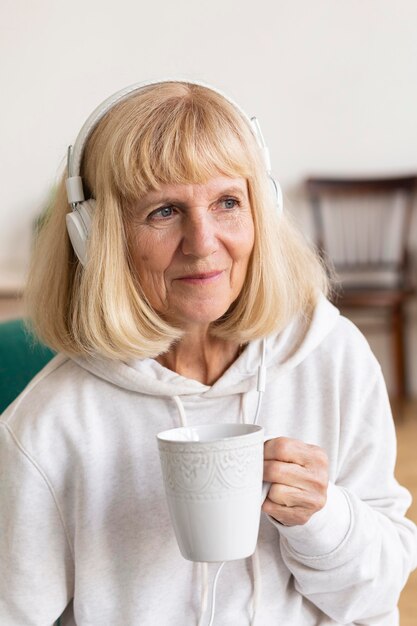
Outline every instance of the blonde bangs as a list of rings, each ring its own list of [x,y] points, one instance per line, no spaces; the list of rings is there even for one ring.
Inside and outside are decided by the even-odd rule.
[[[157,188],[162,184],[203,184],[216,175],[249,178],[253,172],[253,155],[257,150],[256,142],[246,120],[238,114],[235,108],[215,92],[210,92],[199,86],[182,83],[165,83],[144,90],[139,94],[118,105],[102,121],[91,136],[85,153],[86,177],[91,195],[98,198],[101,191],[104,197],[109,195],[130,205],[149,191]],[[94,158],[94,154],[101,154],[100,168]]]

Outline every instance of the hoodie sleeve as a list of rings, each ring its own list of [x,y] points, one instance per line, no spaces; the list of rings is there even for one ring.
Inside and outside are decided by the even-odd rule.
[[[327,503],[324,508],[313,516],[306,525],[286,527],[270,519],[279,530],[281,551],[284,561],[294,577],[297,590],[337,623],[392,623],[400,593],[410,572],[417,564],[417,534],[415,525],[404,516],[412,500],[408,491],[399,485],[394,478],[396,439],[386,387],[379,367],[369,349],[365,361],[342,372],[344,380],[338,391],[340,412],[339,455],[329,486]]]
[[[52,488],[43,472],[17,441],[7,424],[0,422],[0,623],[9,626],[43,626],[53,624],[60,615],[72,595],[73,580],[72,575],[73,563],[69,544],[60,513]]]

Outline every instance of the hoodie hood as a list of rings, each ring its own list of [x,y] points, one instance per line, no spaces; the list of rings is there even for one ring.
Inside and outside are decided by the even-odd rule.
[[[255,340],[250,342],[240,356],[212,386],[205,385],[197,381],[182,376],[164,367],[151,358],[132,360],[125,362],[111,360],[103,358],[90,358],[78,357],[74,359],[79,365],[96,376],[124,389],[154,396],[170,396],[203,395],[207,397],[221,397],[233,394],[246,392],[254,387],[261,358],[262,340]],[[301,315],[296,318],[281,332],[270,336],[266,339],[266,352],[265,365],[267,373],[266,380],[280,376],[299,365],[324,339],[333,330],[340,313],[326,298],[320,297],[310,321]]]

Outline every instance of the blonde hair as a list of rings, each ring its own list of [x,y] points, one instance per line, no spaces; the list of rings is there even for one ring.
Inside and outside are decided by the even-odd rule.
[[[53,349],[72,355],[99,355],[114,359],[153,357],[168,350],[172,343],[181,337],[181,329],[171,326],[151,307],[137,282],[130,260],[127,232],[132,204],[150,190],[166,183],[204,183],[216,175],[246,178],[255,230],[255,242],[242,291],[226,313],[210,327],[214,336],[241,343],[265,336],[284,327],[297,314],[310,315],[319,294],[327,291],[327,278],[319,260],[285,215],[278,217],[268,178],[258,146],[246,118],[229,102],[215,91],[194,84],[166,82],[144,88],[116,106],[100,121],[88,140],[81,167],[86,196],[96,200],[88,248],[88,262],[83,269],[73,252],[66,230],[65,218],[69,209],[63,176],[50,214],[37,239],[26,294],[27,307],[33,329],[37,336]]]

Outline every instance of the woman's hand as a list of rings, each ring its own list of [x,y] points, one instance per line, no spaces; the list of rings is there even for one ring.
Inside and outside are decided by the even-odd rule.
[[[306,523],[313,514],[324,507],[327,497],[328,475],[328,461],[326,453],[318,446],[307,444],[299,440],[281,437],[268,440],[264,445],[264,480],[270,482],[271,486],[267,497],[261,509],[279,522],[287,526],[301,525]]]

